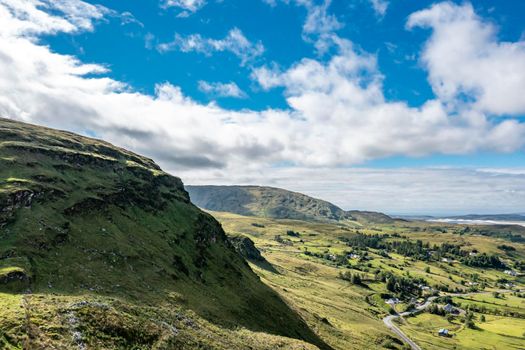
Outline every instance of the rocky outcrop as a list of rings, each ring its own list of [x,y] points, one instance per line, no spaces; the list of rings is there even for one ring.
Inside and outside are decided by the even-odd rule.
[[[246,259],[251,261],[260,262],[266,262],[266,259],[262,256],[260,252],[256,247],[253,241],[249,238],[245,236],[234,236],[230,237],[230,241],[234,247],[237,252]]]

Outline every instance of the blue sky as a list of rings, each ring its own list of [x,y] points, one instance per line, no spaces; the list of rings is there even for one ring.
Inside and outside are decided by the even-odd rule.
[[[124,24],[121,18],[110,18],[97,25],[96,31],[74,35],[67,34],[47,36],[44,41],[57,52],[74,55],[88,62],[105,63],[110,69],[109,75],[114,79],[128,83],[134,88],[153,95],[156,83],[167,82],[181,87],[185,94],[202,103],[214,101],[223,108],[262,110],[269,108],[288,108],[282,89],[266,91],[260,89],[250,77],[252,66],[276,63],[286,68],[305,57],[325,61],[331,57],[327,54],[321,56],[312,44],[313,39],[305,40],[302,29],[306,11],[304,7],[291,4],[270,5],[262,1],[209,1],[202,8],[186,17],[177,16],[186,10],[176,6],[162,9],[158,0],[121,2],[123,1],[89,1],[123,13],[131,13],[136,21]],[[343,24],[336,32],[342,37],[352,40],[358,48],[377,55],[379,69],[384,76],[384,95],[390,101],[405,101],[411,106],[418,107],[435,96],[427,80],[427,74],[418,61],[420,51],[428,37],[428,30],[422,29],[407,30],[406,21],[410,14],[432,5],[435,1],[389,1],[385,15],[377,13],[368,0],[335,0],[329,5],[330,12]],[[155,49],[155,45],[173,40],[174,34],[189,35],[198,33],[205,37],[221,39],[233,28],[238,28],[250,41],[259,41],[264,45],[265,53],[249,64],[241,66],[238,58],[227,52],[206,55],[176,51],[162,53]],[[486,166],[490,162],[504,167],[525,166],[524,153],[520,150],[512,153],[496,154],[476,151],[463,156],[431,155],[416,158],[399,156],[383,158],[365,162],[359,165],[378,167],[446,165]],[[524,34],[523,18],[525,3],[513,1],[477,1],[472,3],[477,13],[498,26],[498,35],[501,41],[518,41]],[[232,81],[247,94],[244,98],[221,97],[198,90],[200,80],[218,82]]]
[[[1,30],[0,50],[16,75],[27,78],[24,84],[1,92],[0,116],[48,125],[102,138],[149,156],[188,183],[248,183],[282,185],[332,199],[341,206],[404,213],[525,211],[524,175],[515,175],[524,168],[525,106],[520,90],[525,94],[525,2],[515,1],[464,1],[340,0],[132,0],[128,1],[34,0],[0,0],[0,16],[7,25]],[[372,202],[320,190],[335,184],[345,187],[345,171],[364,185],[378,173],[406,175],[406,169],[431,171],[452,189],[459,168],[488,194],[451,208],[423,204],[400,206],[393,202],[384,206],[387,187],[382,195],[371,185]],[[325,183],[304,181],[304,173],[329,173]],[[486,169],[493,169],[500,177],[492,186]],[[395,195],[410,198],[416,194],[402,191],[400,186]],[[503,172],[509,177],[509,182],[500,181]],[[454,196],[438,198],[458,202]],[[14,79],[4,72],[5,82]]]

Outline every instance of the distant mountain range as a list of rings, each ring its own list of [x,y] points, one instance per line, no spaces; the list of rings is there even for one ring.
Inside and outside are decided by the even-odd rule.
[[[447,218],[459,220],[484,220],[505,221],[525,221],[525,214],[486,214],[482,215],[474,214],[467,215],[459,216],[445,217]]]
[[[369,223],[387,223],[395,221],[390,217],[382,213],[362,211],[346,211],[329,202],[299,193],[278,188],[261,186],[185,186],[193,203],[204,209],[215,211],[230,212],[242,215],[284,219],[289,219],[323,221],[341,221],[350,220]]]
[[[441,216],[419,215],[405,215],[395,216],[396,218],[400,218],[410,220],[443,220],[447,219],[452,220],[462,220],[485,221],[525,221],[525,214],[519,213],[514,214],[473,214],[454,216]]]

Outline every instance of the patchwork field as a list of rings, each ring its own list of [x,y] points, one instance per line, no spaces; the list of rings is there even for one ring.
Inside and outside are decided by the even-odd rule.
[[[385,236],[386,241],[404,241],[428,243],[430,247],[446,244],[456,245],[480,255],[497,253],[509,265],[524,258],[524,245],[502,238],[469,233],[460,233],[465,227],[430,223],[361,224],[350,222],[336,224],[240,216],[235,214],[220,212],[210,212],[220,221],[228,235],[249,237],[262,254],[268,263],[249,263],[264,282],[275,290],[297,310],[315,332],[331,346],[337,349],[410,348],[384,325],[382,319],[392,311],[392,307],[385,303],[385,298],[400,295],[387,289],[387,283],[378,279],[378,274],[389,273],[400,278],[424,280],[425,288],[402,297],[394,307],[399,313],[432,294],[441,296],[434,304],[439,308],[451,302],[462,312],[455,316],[432,314],[426,311],[417,315],[394,320],[402,330],[423,349],[517,349],[525,347],[525,296],[520,291],[523,286],[523,277],[511,277],[499,268],[469,266],[455,258],[425,260],[390,251],[386,254],[379,249],[369,248],[358,249],[346,241],[356,235]],[[345,273],[360,275],[362,282],[357,284],[340,276]],[[465,325],[465,309],[472,314],[474,325],[471,329]],[[448,329],[453,336],[445,337],[437,335],[440,328]],[[501,246],[516,248],[510,255],[501,250]],[[471,305],[484,305],[487,309],[482,313]],[[507,314],[495,315],[492,309],[506,310]],[[505,288],[506,283],[513,283],[510,288]],[[485,321],[479,321],[483,314]]]

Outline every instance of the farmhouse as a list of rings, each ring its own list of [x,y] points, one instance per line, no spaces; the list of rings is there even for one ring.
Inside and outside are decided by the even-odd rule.
[[[443,336],[448,337],[449,335],[449,330],[444,328],[440,329],[438,332],[439,336]]]

